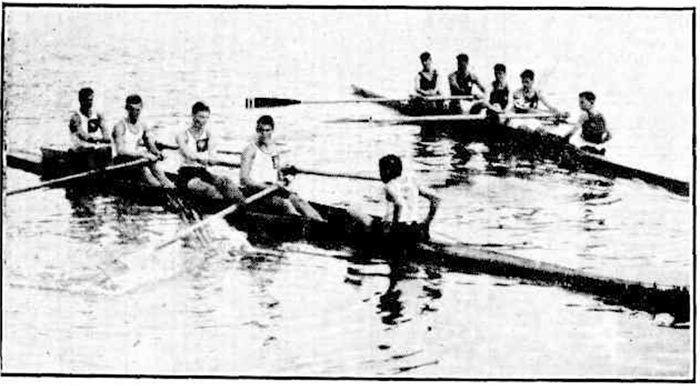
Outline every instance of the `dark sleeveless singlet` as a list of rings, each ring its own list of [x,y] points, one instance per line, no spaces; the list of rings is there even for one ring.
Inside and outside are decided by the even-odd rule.
[[[605,142],[607,132],[605,120],[601,113],[597,113],[599,114],[588,115],[588,117],[582,124],[582,131],[581,135],[584,140],[588,142],[599,144]]]
[[[437,82],[438,74],[436,70],[433,70],[431,79],[426,78],[424,74],[421,72],[419,72],[420,80],[420,86],[421,90],[430,90],[434,89],[437,85]]]
[[[475,83],[472,77],[471,73],[468,73],[466,76],[462,76],[459,72],[456,75],[456,82],[459,88],[455,88],[451,83],[450,86],[451,95],[454,96],[472,95],[472,87]]]
[[[507,106],[509,98],[509,90],[507,85],[503,88],[497,88],[497,82],[493,80],[492,85],[493,89],[490,95],[489,102],[491,105],[497,104],[501,106],[501,108],[505,108]]]

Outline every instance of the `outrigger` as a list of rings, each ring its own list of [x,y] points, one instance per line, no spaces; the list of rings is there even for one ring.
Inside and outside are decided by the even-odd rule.
[[[656,284],[606,277],[558,265],[519,257],[457,242],[448,242],[433,238],[420,244],[407,258],[429,264],[437,264],[457,270],[472,273],[483,273],[497,276],[523,279],[536,284],[555,285],[574,291],[598,296],[606,303],[620,305],[654,314],[668,313],[674,317],[674,323],[683,323],[690,320],[690,294],[687,287],[663,287]],[[302,239],[324,248],[337,249],[343,245],[359,251],[377,250],[377,241],[351,231],[352,219],[345,208],[310,202],[312,206],[323,216],[326,222],[319,222],[298,216],[280,215],[261,211],[253,207],[226,215],[226,221],[249,234],[252,242],[264,243],[298,240]],[[45,177],[77,172],[72,166],[87,163],[74,161],[79,158],[83,161],[87,154],[53,148],[42,148],[42,154],[12,150],[6,153],[7,166]],[[128,178],[119,178],[107,173],[96,173],[87,180],[78,180],[74,187],[82,187],[99,190],[105,194],[112,194],[148,197],[152,204],[167,207],[166,195],[143,194],[145,190],[151,192],[159,189],[132,183]],[[205,202],[195,199],[184,199],[186,203],[201,214],[211,214],[228,205],[223,202]],[[102,163],[102,169],[113,166],[104,153],[96,152],[92,161]],[[351,177],[343,174],[319,173],[320,174]],[[357,176],[363,179],[374,179],[367,176]]]

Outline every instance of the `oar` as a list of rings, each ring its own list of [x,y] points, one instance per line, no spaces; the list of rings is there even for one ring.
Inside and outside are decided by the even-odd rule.
[[[47,181],[37,185],[13,190],[7,192],[7,196],[15,195],[16,194],[35,190],[49,187],[58,184],[74,180],[99,174],[117,170],[140,166],[152,162],[147,159],[138,159],[138,160],[91,170],[84,172]]]
[[[290,174],[303,174],[320,176],[331,177],[343,178],[363,180],[374,181],[381,181],[380,178],[362,175],[346,173],[332,172],[323,171],[319,170],[307,169],[301,169],[296,167],[292,167],[288,169]]]
[[[245,105],[247,109],[260,108],[279,107],[300,104],[338,104],[361,103],[378,103],[397,102],[408,101],[414,99],[433,101],[460,100],[474,100],[475,96],[437,96],[415,97],[403,98],[370,98],[356,99],[334,100],[301,100],[285,98],[263,97],[246,98]]]
[[[331,177],[354,179],[373,181],[382,181],[379,178],[370,176],[338,172],[331,172],[319,170],[300,168],[295,167],[297,166],[293,166],[287,169],[287,173],[292,174],[303,174],[320,176]],[[236,168],[240,167],[240,163],[236,163],[223,161],[217,161],[212,164],[232,168]]]
[[[225,209],[190,227],[178,232],[176,236],[157,245],[154,250],[160,250],[173,243],[185,236],[201,228],[216,219],[222,218],[235,211],[241,206],[248,205],[273,193],[282,187],[274,185],[259,192],[249,197],[241,203],[232,205]]]
[[[158,141],[157,140],[156,145],[160,150],[165,149],[174,150],[178,150],[179,146],[172,144]],[[221,154],[232,155],[241,155],[242,153],[241,151],[225,150],[217,150],[217,153]]]
[[[454,115],[435,115],[407,117],[400,116],[390,117],[382,117],[376,118],[372,117],[364,118],[344,118],[335,120],[327,121],[329,123],[391,123],[396,124],[422,122],[461,122],[487,119],[487,115],[483,114],[458,114]],[[541,112],[543,113],[502,113],[497,115],[503,119],[516,118],[521,118],[525,119],[536,118],[548,118],[557,117],[558,115],[554,113]]]

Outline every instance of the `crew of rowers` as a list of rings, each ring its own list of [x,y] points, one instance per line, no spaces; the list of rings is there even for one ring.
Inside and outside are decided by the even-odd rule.
[[[140,95],[129,95],[125,101],[126,116],[117,122],[111,131],[107,130],[104,117],[93,108],[94,91],[89,88],[82,88],[78,94],[80,108],[70,118],[69,126],[73,149],[77,151],[90,151],[110,143],[115,164],[144,159],[151,161],[140,167],[141,179],[151,186],[185,192],[201,199],[222,200],[232,204],[241,203],[245,198],[275,185],[280,188],[261,204],[286,214],[302,216],[318,221],[325,221],[314,207],[287,188],[296,172],[296,167],[281,164],[280,154],[272,138],[276,124],[270,115],[262,115],[256,122],[256,136],[242,152],[239,184],[229,177],[213,171],[208,167],[224,163],[218,156],[215,136],[207,125],[211,112],[210,107],[202,102],[195,102],[191,109],[191,121],[176,133],[177,152],[180,159],[180,165],[175,182],[171,181],[162,168],[160,162],[166,157],[158,148],[149,127],[140,117],[144,105]],[[372,217],[355,210],[350,211],[358,231],[385,234],[395,240],[408,240],[419,241],[428,236],[428,229],[435,215],[440,200],[434,192],[416,185],[409,173],[404,172],[401,159],[393,154],[380,158],[379,170],[384,189],[387,210],[381,222],[373,221]],[[430,211],[424,221],[419,222],[418,198],[422,196],[430,201]]]
[[[501,63],[494,65],[494,79],[488,92],[477,76],[469,70],[469,56],[462,53],[456,56],[457,68],[448,78],[450,97],[461,97],[465,99],[451,99],[448,105],[448,111],[453,114],[478,114],[484,110],[491,114],[511,112],[517,114],[542,112],[540,105],[557,118],[565,118],[566,114],[562,113],[547,101],[542,92],[534,87],[535,72],[526,68],[520,75],[522,87],[512,92],[512,99],[506,79],[506,66]],[[583,146],[584,150],[600,153],[605,151],[596,147],[611,139],[611,134],[607,128],[603,115],[595,109],[596,95],[590,91],[584,91],[579,94],[579,103],[582,113],[578,121],[573,124],[574,128],[563,137],[568,140],[577,132],[581,131],[581,138],[592,146]],[[412,102],[416,108],[427,112],[444,109],[443,99],[441,95],[439,74],[432,66],[432,60],[430,52],[425,52],[420,55],[422,68],[415,77],[415,97]],[[478,88],[480,92],[475,92],[474,87]]]

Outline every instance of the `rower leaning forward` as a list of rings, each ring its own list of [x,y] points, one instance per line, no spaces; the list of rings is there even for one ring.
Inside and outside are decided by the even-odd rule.
[[[582,150],[601,155],[605,155],[605,149],[602,145],[612,138],[611,132],[607,127],[603,114],[596,110],[595,105],[596,97],[594,93],[590,91],[584,91],[579,94],[579,106],[582,111],[582,114],[579,119],[574,125],[573,129],[563,136],[566,140],[570,140],[576,132],[580,131],[580,140],[584,141],[579,145]]]
[[[164,155],[158,150],[152,137],[148,125],[139,118],[143,107],[143,103],[140,95],[130,95],[126,98],[125,107],[127,112],[127,116],[118,122],[114,127],[113,132],[113,136],[115,155],[115,163],[121,163],[133,161],[139,159],[148,159],[150,163],[140,168],[140,177],[147,182],[150,186],[174,189],[175,185],[168,179],[158,162],[164,160]]]
[[[207,123],[211,112],[209,106],[199,100],[191,107],[192,121],[188,126],[177,133],[176,140],[181,160],[181,165],[178,171],[177,186],[182,191],[191,193],[195,197],[216,200],[223,200],[234,203],[242,202],[245,198],[232,179],[226,176],[214,173],[207,167],[222,162],[217,158],[216,145],[216,139]]]
[[[383,186],[383,196],[385,203],[385,212],[383,218],[373,217],[355,208],[351,208],[348,212],[356,220],[360,235],[370,235],[373,241],[379,241],[389,249],[398,248],[405,250],[409,249],[418,243],[429,239],[429,229],[437,211],[441,200],[437,194],[430,189],[419,186],[413,178],[412,174],[404,169],[401,159],[393,153],[380,158],[378,163],[380,176]],[[430,206],[427,216],[421,221],[420,217],[419,198],[422,197],[428,199]]]
[[[274,119],[268,115],[263,115],[256,121],[256,137],[244,150],[241,158],[240,181],[242,191],[246,196],[250,196],[276,184],[284,188],[291,182],[294,167],[288,166],[282,167],[278,149],[271,138],[275,128]],[[325,221],[321,215],[307,202],[296,194],[285,189],[281,189],[261,203],[288,214],[299,215],[318,221]]]

